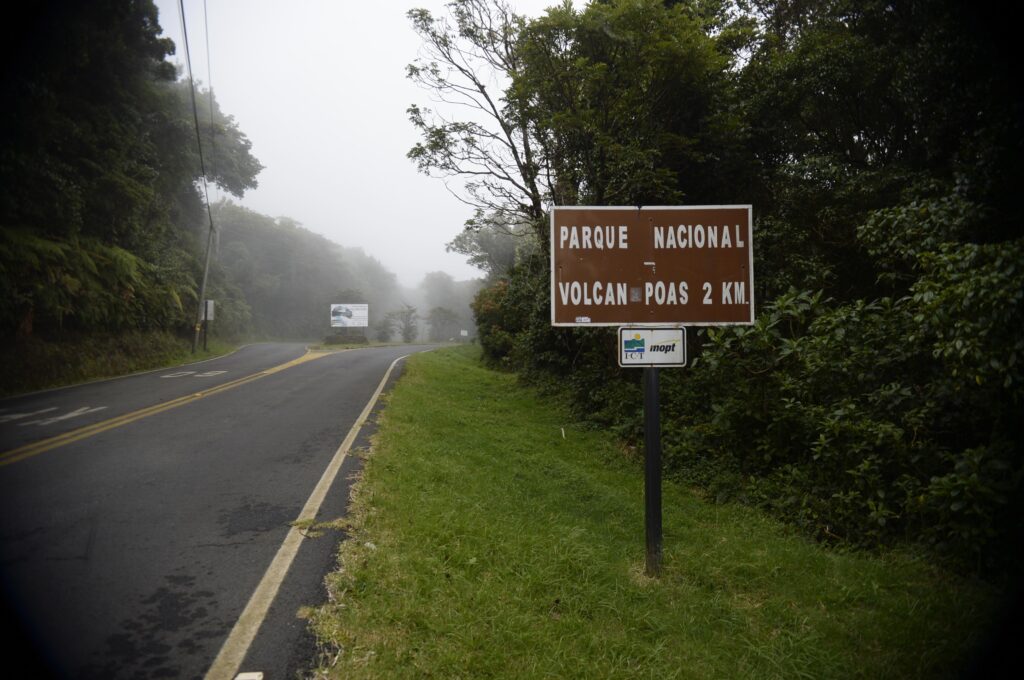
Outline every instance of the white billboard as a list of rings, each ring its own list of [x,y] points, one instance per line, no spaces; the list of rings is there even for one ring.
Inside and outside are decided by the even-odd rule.
[[[352,304],[342,303],[340,304],[331,304],[330,316],[331,320],[331,327],[368,327],[368,304]]]

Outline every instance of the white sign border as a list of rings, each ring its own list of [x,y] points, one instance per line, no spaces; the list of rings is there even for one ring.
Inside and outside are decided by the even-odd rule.
[[[747,241],[750,245],[748,252],[748,258],[750,290],[750,321],[706,322],[687,321],[675,323],[662,321],[646,323],[642,322],[626,322],[629,326],[636,327],[656,328],[663,327],[684,328],[688,326],[705,327],[751,325],[755,324],[755,308],[752,204],[726,204],[722,205],[656,206],[595,206],[575,205],[553,206],[549,209],[550,291],[550,326],[555,327],[616,327],[625,325],[623,321],[589,323],[591,322],[555,322],[555,293],[556,289],[555,272],[555,212],[560,209],[583,210],[632,210],[640,212],[647,210],[697,210],[720,209],[746,209],[748,216],[747,224],[748,228]]]

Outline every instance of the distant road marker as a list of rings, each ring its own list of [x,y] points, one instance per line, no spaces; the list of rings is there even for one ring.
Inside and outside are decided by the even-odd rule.
[[[49,407],[37,411],[26,413],[19,413],[7,414],[0,416],[0,423],[4,423],[39,415],[57,410],[57,407]]]

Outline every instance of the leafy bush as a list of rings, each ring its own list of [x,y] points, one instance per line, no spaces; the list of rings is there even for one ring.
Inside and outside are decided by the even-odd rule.
[[[506,358],[511,350],[514,332],[520,330],[519,324],[510,318],[504,304],[508,296],[509,281],[500,280],[489,286],[481,289],[475,297],[472,306],[478,331],[478,337],[486,359],[499,364]]]
[[[22,336],[31,335],[35,322],[54,330],[70,329],[129,330],[181,328],[190,317],[183,303],[195,300],[194,283],[186,269],[169,272],[117,246],[106,244],[94,239],[52,240],[28,231],[2,228],[0,242],[0,276],[6,283],[5,294],[0,301],[0,327],[7,329],[18,329]]]
[[[927,542],[943,552],[975,564],[996,559],[992,545],[1014,544],[1024,463],[1020,454],[1021,352],[1024,241],[988,245],[921,242],[935,250],[916,251],[915,279],[906,297],[839,303],[808,292],[792,291],[765,305],[754,327],[707,332],[705,348],[684,379],[669,382],[671,418],[666,427],[666,454],[671,468],[706,484],[713,480],[719,492],[743,497],[785,515],[820,538],[870,546],[905,539]]]

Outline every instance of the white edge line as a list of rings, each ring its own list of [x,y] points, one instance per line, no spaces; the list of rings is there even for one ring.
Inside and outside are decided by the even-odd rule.
[[[237,673],[270,608],[303,540],[303,535],[299,529],[292,526],[242,613],[236,622],[211,666],[205,675],[205,680],[231,680]],[[360,415],[337,450],[303,508],[297,521],[301,521],[315,518],[351,447],[378,400],[395,366],[410,355],[403,355],[393,361]]]

